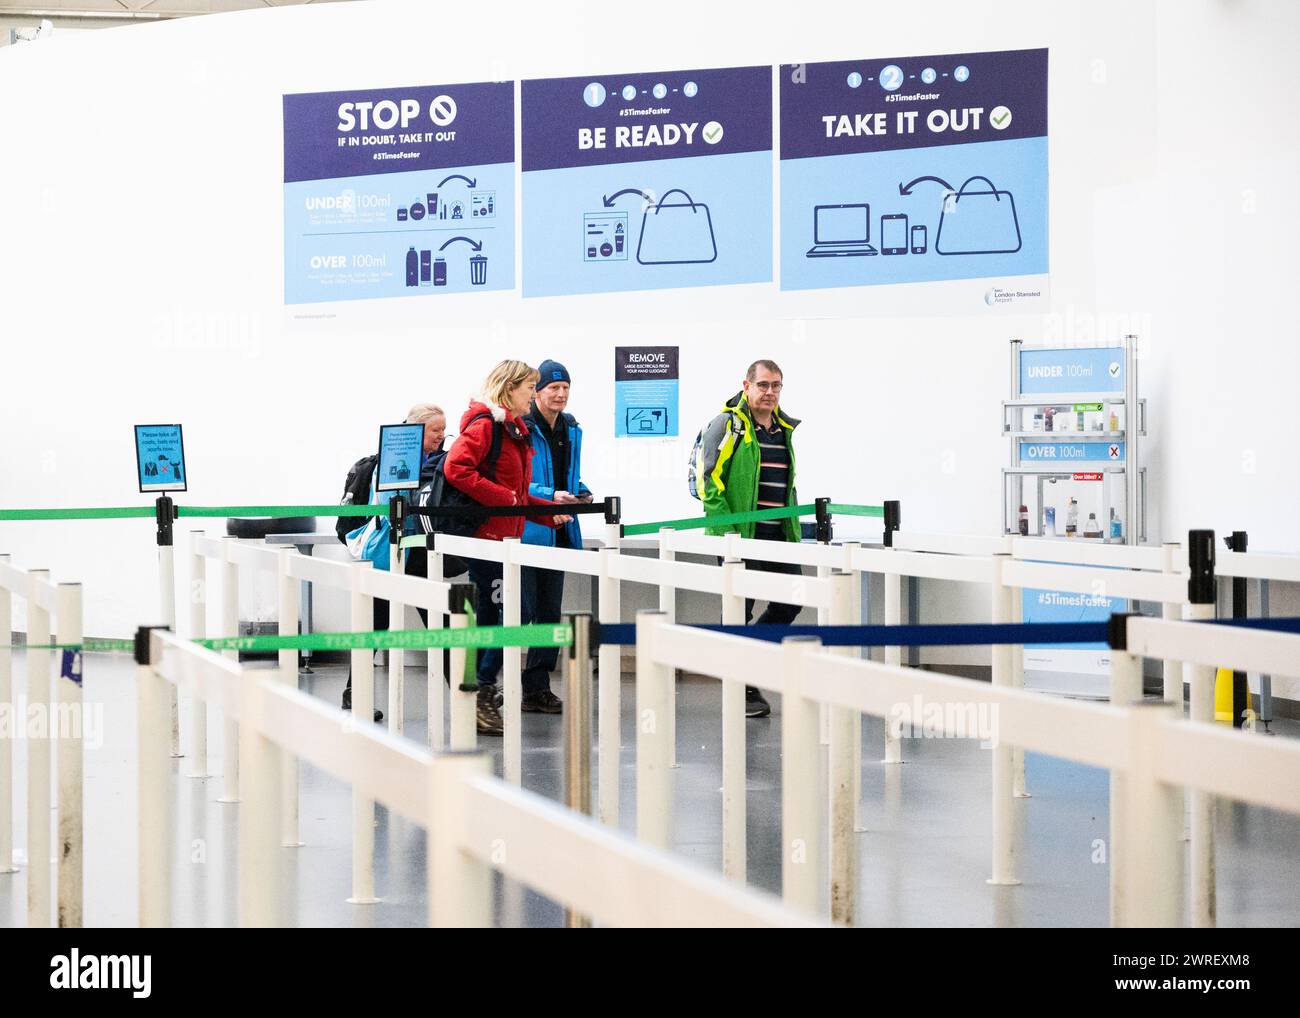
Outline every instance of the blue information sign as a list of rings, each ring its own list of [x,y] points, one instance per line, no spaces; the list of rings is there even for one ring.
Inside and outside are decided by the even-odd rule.
[[[187,475],[185,471],[182,428],[180,424],[135,425],[135,434],[139,490],[145,492],[187,491]]]
[[[380,443],[375,478],[376,492],[409,490],[418,488],[423,451],[424,423],[381,426]]]

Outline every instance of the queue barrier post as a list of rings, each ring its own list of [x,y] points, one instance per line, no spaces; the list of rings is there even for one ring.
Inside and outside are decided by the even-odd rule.
[[[446,695],[444,691],[449,682],[447,667],[448,656],[443,653],[436,653],[430,648],[426,657],[427,687],[426,691],[428,740],[431,751],[440,752],[446,749]],[[436,540],[428,540],[427,545],[427,573],[430,578],[443,580],[443,556],[436,548]],[[434,612],[429,612],[427,619],[427,629],[447,624],[446,616],[439,616]]]
[[[854,711],[852,740],[853,750],[853,775],[854,833],[866,832],[865,805],[862,790],[862,734],[863,714]],[[861,575],[849,569],[848,573],[850,577],[850,599],[849,618],[854,624],[863,625],[868,623]],[[860,542],[844,542],[846,564],[851,562],[853,550],[860,546]],[[857,648],[857,656],[867,656],[867,648]]]
[[[1124,872],[1123,882],[1127,895],[1117,925],[1132,928],[1172,928],[1179,925],[1179,840],[1182,812],[1181,789],[1158,781],[1154,772],[1160,758],[1161,730],[1179,719],[1180,707],[1162,701],[1136,702],[1129,707],[1128,772],[1125,776],[1123,804],[1125,841],[1118,859],[1112,855],[1111,866],[1118,864]],[[1140,664],[1130,668],[1141,682]]]
[[[29,644],[41,649],[28,649],[26,657],[29,716],[44,716],[47,720],[44,730],[27,737],[28,760],[27,857],[27,923],[29,927],[42,928],[51,926],[52,892],[50,827],[52,762],[51,757],[51,734],[48,720],[51,716],[50,651],[50,616],[37,594],[38,584],[48,582],[49,571],[43,570],[28,570],[28,584],[26,593]]]
[[[621,646],[611,643],[602,643],[598,651],[598,813],[600,821],[608,826],[617,827],[619,823],[620,802],[621,704]],[[618,624],[621,620],[621,594],[619,581],[612,575],[611,567],[619,552],[616,544],[599,549],[600,569],[598,580],[599,623],[603,624]],[[616,543],[619,536],[606,533],[606,540],[613,536]]]
[[[476,716],[477,706],[477,684],[466,681],[466,663],[471,652],[468,648],[452,648],[449,653],[450,671],[450,751],[469,752],[476,750],[477,734]],[[449,595],[449,628],[469,628],[469,612],[477,610],[477,588],[470,583],[452,585]]]
[[[1183,667],[1178,661],[1171,659],[1164,659],[1162,665],[1163,698],[1165,702],[1175,703],[1181,706],[1183,702]],[[1167,542],[1162,545],[1162,572],[1167,575],[1175,575],[1178,571],[1178,562],[1181,545],[1176,542]],[[1183,607],[1179,603],[1171,601],[1162,601],[1161,606],[1161,617],[1166,620],[1177,621],[1183,617]]]
[[[1250,707],[1250,698],[1247,672],[1235,669],[1233,673],[1231,698],[1232,708],[1232,727],[1241,728]],[[1248,598],[1247,581],[1245,577],[1234,576],[1231,581],[1232,593],[1232,618],[1243,619],[1247,617]],[[1225,540],[1229,549],[1234,552],[1245,553],[1248,549],[1248,535],[1246,531],[1233,531]]]
[[[1012,750],[1013,784],[1013,798],[1031,798],[1026,786],[1025,759],[1024,748],[1015,745]],[[1010,683],[1013,689],[1024,690],[1024,644],[1015,644],[1009,647]],[[1021,590],[1013,588],[1009,591],[1009,604],[1012,624],[1019,625],[1024,623],[1024,596]],[[1008,536],[1004,541],[1009,552],[1012,539]],[[918,621],[914,616],[909,618],[910,623]],[[913,586],[918,581],[912,579]]]
[[[282,847],[301,847],[300,828],[299,768],[297,757],[287,750],[281,750],[278,763],[281,786],[279,791],[280,843]],[[296,549],[282,546],[277,553],[277,569],[279,614],[278,631],[280,636],[297,636],[299,631],[299,581],[290,575],[290,561],[297,553]],[[278,678],[280,683],[295,690],[299,688],[299,653],[297,649],[280,649],[278,653]]]
[[[198,549],[198,541],[205,539],[204,531],[190,531],[189,631],[192,639],[201,639],[207,636],[207,597],[206,558]],[[207,702],[202,697],[194,697],[191,704],[188,777],[201,779],[209,776],[207,736]]]
[[[677,679],[676,670],[672,669],[668,690],[669,702],[662,722],[669,753],[669,766],[674,768],[678,766],[676,738],[676,717]],[[676,588],[670,584],[661,584],[659,588],[659,611],[665,614],[667,624],[676,624]],[[671,547],[672,536],[675,531],[671,528],[660,528],[658,536],[658,556],[660,560],[668,562],[675,561],[675,553]]]
[[[1109,840],[1108,863],[1110,870],[1110,925],[1115,928],[1125,926],[1131,898],[1141,886],[1130,884],[1126,858],[1131,850],[1128,825],[1129,783],[1131,775],[1113,767],[1109,773]],[[1127,626],[1132,614],[1113,614],[1110,620],[1110,702],[1117,706],[1139,703],[1142,698],[1142,659],[1127,652]]]
[[[428,828],[427,876],[428,924],[437,928],[486,928],[492,926],[492,883],[490,867],[468,849],[470,821],[468,806],[468,782],[491,775],[491,763],[485,753],[454,750],[432,758],[430,773],[430,815],[436,815],[440,821]]]
[[[819,909],[821,887],[820,872],[823,848],[819,806],[823,795],[820,776],[818,702],[804,695],[804,684],[812,669],[811,654],[821,649],[821,641],[815,637],[787,637],[783,642],[787,685],[782,698],[781,753],[782,785],[782,894],[787,905],[813,914]]]
[[[404,726],[404,705],[405,651],[400,648],[390,648],[386,655],[388,671],[387,698],[387,727],[390,732],[401,736]],[[401,574],[404,570],[404,554],[399,545],[404,531],[408,506],[404,493],[398,492],[389,500],[390,544],[390,573]],[[401,601],[389,600],[390,628],[396,630],[405,629],[406,606]]]
[[[222,792],[217,801],[227,805],[241,802],[239,747],[239,723],[223,711],[222,725],[223,735],[223,759]],[[227,637],[238,637],[239,575],[238,565],[230,558],[229,553],[236,539],[228,536],[222,541],[222,592],[221,635]],[[227,650],[222,653],[231,660],[238,662],[238,650]]]
[[[177,613],[176,608],[174,555],[174,520],[178,517],[174,501],[168,495],[161,495],[155,500],[156,538],[158,550],[160,605],[163,624],[175,630]],[[179,689],[169,684],[167,692],[169,704],[170,734],[170,752],[172,757],[179,757],[183,755],[180,748],[179,716]]]
[[[568,808],[584,816],[591,814],[591,685],[590,646],[592,634],[591,619],[589,613],[571,613],[568,618],[574,637],[565,654],[564,770],[565,780],[565,800]],[[571,907],[565,907],[566,928],[588,928],[591,924],[590,918],[579,913]]]
[[[277,905],[283,883],[279,876],[280,848],[285,835],[280,815],[284,787],[281,781],[281,761],[290,754],[262,733],[265,689],[259,670],[241,669],[239,674],[241,795],[237,849],[238,883],[237,923],[243,928],[270,928],[283,925]],[[293,666],[296,677],[296,650]]]
[[[672,811],[673,801],[670,770],[672,761],[665,718],[671,707],[672,668],[657,662],[654,656],[656,631],[668,621],[665,612],[644,610],[637,613],[636,623],[636,830],[638,839],[656,848],[669,850],[672,840]]]
[[[988,884],[1010,886],[1018,885],[1013,823],[1014,782],[1012,746],[998,739],[992,749],[992,872]],[[995,625],[1009,624],[1011,616],[1012,589],[1004,581],[1004,568],[1012,559],[1008,553],[1002,552],[993,556],[994,566],[991,587],[991,622]],[[1011,687],[1011,646],[1006,644],[993,644],[992,649],[992,684],[996,687]]]
[[[518,647],[507,647],[502,650],[503,693],[502,715],[503,727],[503,776],[507,783],[521,788],[522,781],[522,649]],[[521,623],[522,571],[515,552],[521,542],[516,538],[502,540],[502,582],[500,590],[502,625],[517,626]],[[497,592],[487,591],[484,596],[492,597]]]
[[[859,715],[852,708],[836,705],[830,708],[830,745],[829,754],[831,917],[833,923],[848,927],[854,926],[856,904],[857,856],[854,831],[856,818],[854,773],[858,756],[854,751],[854,717]],[[848,625],[851,621],[852,593],[852,574],[837,570],[831,574],[832,595],[830,622],[832,626]],[[853,657],[853,648],[842,646],[833,651],[840,656]]]
[[[84,702],[82,682],[83,657],[81,649],[61,649],[62,663],[55,681],[58,710],[50,714],[50,735],[57,740],[58,785],[57,818],[58,841],[57,924],[59,928],[81,928],[83,924],[83,846]],[[57,643],[66,648],[81,645],[83,637],[83,598],[81,585],[77,583],[60,583],[56,595]]]
[[[136,666],[138,765],[138,925],[142,928],[160,928],[169,926],[171,917],[170,886],[170,797],[168,793],[168,724],[166,683],[154,670],[152,631],[167,627],[149,626],[137,629],[134,652]]]
[[[883,577],[885,598],[884,621],[886,625],[900,625],[902,620],[902,576],[897,573],[885,573]],[[887,717],[883,722],[885,733],[885,750],[883,764],[903,764],[901,754],[901,739],[897,724]],[[884,648],[884,664],[901,667],[902,661],[902,648],[898,645],[889,645]],[[892,547],[891,531],[886,530],[886,545]]]
[[[13,798],[15,775],[13,753],[14,739],[4,738],[0,740],[0,874],[17,872],[13,860],[14,813]],[[0,585],[0,703],[14,704],[12,672],[12,594],[6,586]],[[7,554],[0,554],[0,567],[7,566],[11,557]]]
[[[374,880],[375,800],[352,788],[352,895],[346,900],[351,904],[377,904]],[[374,696],[374,675],[373,652],[370,648],[353,648],[351,652],[352,692],[352,709],[349,724],[355,726],[373,724]],[[351,628],[361,633],[373,626],[373,597],[363,591],[363,571],[372,568],[372,562],[362,561],[353,565],[350,611]]]
[[[1188,794],[1190,837],[1189,853],[1190,913],[1191,925],[1196,928],[1213,928],[1216,924],[1215,850],[1214,833],[1215,798],[1211,792],[1193,788]],[[1193,621],[1214,619],[1215,615],[1215,534],[1213,530],[1191,530],[1188,535],[1188,602],[1185,617]],[[1184,675],[1189,687],[1189,720],[1195,723],[1213,724],[1214,719],[1214,684],[1216,669],[1212,666],[1184,663]]]
[[[742,884],[747,880],[747,841],[745,687],[744,682],[722,679],[721,686],[723,801],[723,875]],[[727,559],[722,566],[722,621],[724,625],[745,625],[745,597],[735,592],[746,567],[740,559]]]

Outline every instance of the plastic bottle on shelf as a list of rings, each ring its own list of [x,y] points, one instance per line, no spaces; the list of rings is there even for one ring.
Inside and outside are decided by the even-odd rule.
[[[1083,537],[1090,538],[1096,539],[1101,537],[1101,529],[1094,512],[1090,512],[1084,528]]]
[[[1049,406],[1044,408],[1044,430],[1047,432],[1053,432],[1053,422],[1055,411],[1054,407]]]
[[[1029,532],[1029,523],[1028,510],[1026,504],[1020,504],[1018,512],[1018,528],[1020,536],[1028,536]]]
[[[1068,504],[1066,518],[1066,537],[1073,537],[1077,535],[1078,529],[1078,509],[1076,499],[1070,498]]]
[[[1085,432],[1085,411],[1081,409],[1078,410],[1076,415],[1077,429],[1078,432]]]
[[[1116,432],[1119,430],[1118,425],[1118,419],[1116,411],[1112,408],[1109,418],[1109,430],[1112,432]]]
[[[1043,536],[1054,538],[1057,536],[1056,527],[1056,516],[1055,507],[1046,505],[1043,509],[1044,522],[1043,529]]]
[[[1113,540],[1118,540],[1123,537],[1122,524],[1121,520],[1116,514],[1114,507],[1110,508],[1109,533],[1109,537]]]

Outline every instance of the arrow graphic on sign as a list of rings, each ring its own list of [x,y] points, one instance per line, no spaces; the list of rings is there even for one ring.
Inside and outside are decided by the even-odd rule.
[[[451,174],[442,180],[438,185],[440,189],[450,181],[458,179],[465,181],[469,188],[475,188],[477,185],[476,180],[460,174]]]
[[[612,207],[617,199],[628,194],[635,194],[640,196],[647,202],[652,203],[656,200],[652,196],[636,188],[628,188],[619,191],[609,196],[603,197],[603,205],[606,207]]]
[[[925,182],[934,182],[940,184],[950,192],[955,191],[951,184],[938,177],[926,175],[914,179],[906,184],[900,182],[899,187],[899,194],[904,196],[910,195],[913,188],[918,184]]]
[[[458,241],[463,241],[471,245],[475,252],[481,251],[482,244],[464,236],[457,236],[447,240],[439,249],[439,251],[445,250],[448,246]]]

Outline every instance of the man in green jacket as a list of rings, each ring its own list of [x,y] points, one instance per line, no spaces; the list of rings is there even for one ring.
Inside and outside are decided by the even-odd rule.
[[[776,362],[764,359],[749,365],[741,391],[725,403],[722,412],[703,430],[694,467],[697,492],[703,503],[706,517],[795,505],[795,461],[792,438],[799,421],[783,413],[779,405],[784,377]],[[746,538],[798,542],[801,538],[801,524],[796,517],[777,520],[723,524],[706,529],[712,535],[736,532]],[[797,605],[772,602],[758,618],[758,624],[790,625],[802,609]],[[800,575],[802,567],[789,563],[746,560],[746,569]],[[770,714],[770,706],[755,687],[747,687],[747,717],[762,717]],[[746,623],[753,617],[754,600],[746,599]]]

